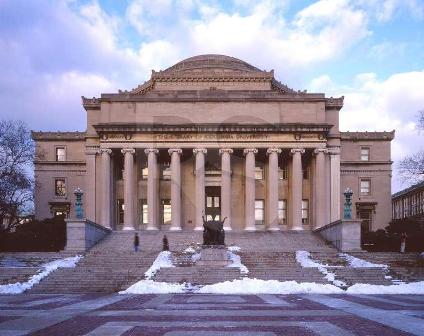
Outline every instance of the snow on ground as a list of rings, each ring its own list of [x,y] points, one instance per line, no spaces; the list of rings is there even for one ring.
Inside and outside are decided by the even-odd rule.
[[[201,259],[201,253],[199,252],[195,253],[191,256],[191,258],[192,262],[195,263]]]
[[[196,252],[194,248],[191,246],[190,246],[183,251],[185,253],[194,253]]]
[[[395,284],[387,286],[383,285],[376,285],[364,284],[358,283],[353,285],[346,290],[346,294],[424,294],[424,281],[419,281],[421,282],[405,283]]]
[[[160,268],[164,268],[175,267],[172,262],[171,257],[171,252],[169,251],[164,251],[160,252],[155,260],[151,266],[145,273],[146,280],[147,279],[151,279],[157,272]]]
[[[335,274],[329,271],[328,268],[337,268],[337,266],[332,266],[326,265],[316,262],[315,261],[311,259],[311,254],[307,251],[296,251],[296,260],[302,267],[307,268],[317,268],[324,276],[328,281],[333,283],[335,286],[340,287],[347,287],[346,283],[342,281],[338,280],[335,279]]]
[[[74,268],[79,261],[83,257],[80,255],[76,255],[78,256],[60,259],[49,262],[42,265],[42,269],[36,274],[30,277],[30,279],[26,282],[20,283],[20,282],[9,284],[4,285],[0,285],[0,294],[19,294],[33,287],[34,285],[39,283],[42,279],[46,277],[52,272],[60,268]]]
[[[344,293],[343,290],[333,285],[327,284],[305,283],[299,283],[295,281],[288,281],[282,282],[275,280],[265,280],[245,278],[239,280],[227,281],[201,287],[196,293],[228,294],[297,294],[306,293],[329,294],[335,294]]]
[[[389,266],[384,264],[375,264],[359,258],[357,258],[346,253],[339,253],[340,257],[347,261],[350,267],[359,268],[380,268],[387,269],[388,271]]]
[[[127,289],[118,293],[121,294],[157,294],[178,293],[184,293],[187,291],[187,287],[185,284],[158,282],[151,280],[141,280],[131,286]]]
[[[238,246],[232,245],[233,246],[229,246],[228,249],[229,251],[234,252],[238,252],[242,249]]]
[[[233,262],[230,264],[226,266],[228,267],[235,268],[239,268],[241,274],[248,274],[249,272],[248,268],[243,264],[242,265],[240,256],[234,253],[230,250],[226,253],[228,253],[228,258]]]

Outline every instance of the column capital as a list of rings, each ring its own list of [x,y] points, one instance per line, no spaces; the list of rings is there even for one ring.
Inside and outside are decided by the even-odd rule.
[[[268,148],[266,152],[267,156],[268,155],[272,153],[281,154],[282,152],[283,151],[279,148]]]
[[[122,150],[121,148],[121,153],[124,154],[128,153],[131,154],[135,154],[135,149],[131,148],[123,148]]]
[[[207,153],[207,149],[203,148],[195,148],[194,147],[193,152],[196,156],[198,153],[202,153],[205,154]]]
[[[233,153],[233,149],[229,148],[220,148],[219,150],[219,154],[221,154],[221,155],[225,153],[231,154]]]
[[[328,153],[331,155],[340,155],[340,147],[332,147],[328,148]]]
[[[106,154],[110,155],[112,154],[112,150],[108,148],[100,148],[99,151],[100,154]]]
[[[317,155],[321,153],[325,154],[328,153],[328,149],[326,148],[315,148],[313,152],[316,156]]]
[[[174,154],[172,153],[177,153],[178,155],[182,154],[182,149],[178,148],[172,148],[168,149],[169,156],[170,155]]]
[[[293,155],[297,153],[299,153],[301,155],[305,153],[305,149],[303,148],[293,148],[290,150],[290,154]]]
[[[243,154],[246,155],[249,153],[257,154],[258,153],[258,149],[254,148],[247,148],[243,150]]]
[[[159,152],[159,150],[155,148],[146,148],[144,151],[144,153],[148,155],[148,154],[152,153],[154,154],[158,154]]]

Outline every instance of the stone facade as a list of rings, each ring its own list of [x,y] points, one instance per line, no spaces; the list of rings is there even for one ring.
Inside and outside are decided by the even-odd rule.
[[[131,91],[120,91],[114,94],[102,94],[100,98],[83,98],[83,105],[87,113],[87,131],[83,133],[66,133],[32,132],[37,145],[36,174],[36,218],[45,218],[57,213],[72,211],[74,200],[73,190],[77,187],[84,189],[85,211],[87,219],[111,229],[180,230],[202,230],[202,216],[226,218],[226,230],[311,230],[338,220],[343,206],[341,190],[349,186],[355,191],[354,205],[364,210],[365,202],[372,214],[369,230],[384,227],[389,222],[391,165],[390,144],[394,132],[352,133],[339,133],[339,112],[343,105],[343,98],[326,98],[324,94],[293,90],[277,81],[272,71],[262,71],[238,59],[217,55],[203,55],[187,59],[163,71],[153,72],[150,80]],[[360,191],[361,179],[370,180],[371,192],[362,197]],[[369,148],[368,161],[361,160],[361,149]],[[64,180],[65,193],[60,187]]]

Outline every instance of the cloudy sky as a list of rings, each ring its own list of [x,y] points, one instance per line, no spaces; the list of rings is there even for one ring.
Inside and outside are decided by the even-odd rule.
[[[424,109],[424,0],[329,0],[311,1],[289,0],[273,1],[229,0],[225,1],[203,0],[0,0],[0,119],[24,119],[32,130],[85,130],[85,113],[81,105],[80,96],[97,96],[101,93],[133,88],[148,79],[151,69],[160,70],[172,65],[180,60],[197,54],[216,53],[238,57],[262,69],[274,69],[278,79],[294,89],[306,89],[310,92],[324,92],[329,96],[345,95],[345,105],[341,113],[341,130],[396,130],[396,139],[392,147],[392,156],[395,162],[424,144],[424,134],[419,135],[415,127],[418,112]],[[393,186],[395,191],[403,187],[395,176]]]

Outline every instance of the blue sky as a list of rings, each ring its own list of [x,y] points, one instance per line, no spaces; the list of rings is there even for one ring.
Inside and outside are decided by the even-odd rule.
[[[151,69],[160,70],[172,65],[180,60],[197,54],[216,53],[238,57],[262,69],[274,69],[278,79],[292,88],[325,93],[329,96],[345,95],[345,105],[341,113],[341,130],[397,130],[397,135],[392,147],[392,156],[395,162],[424,144],[424,135],[419,135],[415,128],[417,112],[424,109],[424,0],[336,0],[302,1],[233,0],[223,1],[205,0],[127,0],[123,1],[107,0],[0,0],[0,99],[2,106],[0,118],[24,119],[32,130],[84,130],[86,123],[79,96],[97,96],[102,92],[114,92],[118,89],[131,89],[149,78]],[[402,188],[395,173],[394,190]]]

